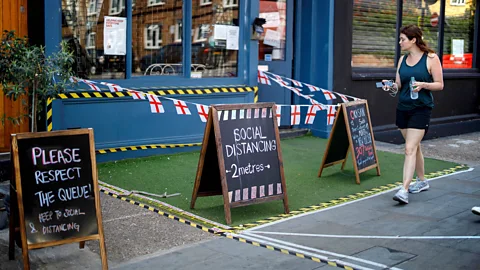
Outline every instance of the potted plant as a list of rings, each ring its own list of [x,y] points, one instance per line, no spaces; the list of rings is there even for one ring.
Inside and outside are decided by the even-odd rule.
[[[73,55],[64,41],[61,43],[58,51],[50,55],[46,55],[44,46],[29,45],[27,37],[17,37],[14,32],[5,30],[3,33],[0,48],[0,82],[2,85],[5,96],[14,101],[21,100],[24,107],[25,114],[9,116],[5,115],[1,116],[3,126],[6,119],[16,124],[21,123],[25,118],[30,119],[30,132],[37,132],[37,120],[42,119],[41,114],[48,99],[55,97],[60,93],[64,92],[67,87],[71,84],[70,77],[73,76],[72,65],[74,61]]]

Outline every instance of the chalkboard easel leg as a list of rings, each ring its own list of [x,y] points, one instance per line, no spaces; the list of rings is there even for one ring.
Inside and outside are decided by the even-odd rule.
[[[85,245],[85,241],[80,241],[79,243],[79,247],[80,249],[84,249]]]

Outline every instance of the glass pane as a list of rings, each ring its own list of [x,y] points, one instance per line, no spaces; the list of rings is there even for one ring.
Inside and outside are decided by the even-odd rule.
[[[262,61],[266,60],[271,61],[280,61],[285,60],[286,28],[286,0],[260,0],[260,10],[259,17],[265,19],[266,23],[263,25],[264,29],[261,40],[259,40],[259,60]]]
[[[437,52],[438,50],[438,14],[440,14],[440,1],[431,1],[419,0],[415,1],[409,0],[404,0],[403,7],[403,25],[408,25],[413,24],[419,26],[423,33],[423,39],[427,46],[433,50]],[[428,4],[432,2],[436,2],[431,5]],[[407,52],[402,52],[403,54]]]
[[[443,68],[472,68],[472,57],[474,46],[474,30],[475,8],[474,0],[454,0],[446,2],[445,14],[446,18],[444,37]]]
[[[175,75],[179,75],[183,73],[183,68],[182,64],[183,58],[182,26],[183,12],[183,1],[159,0],[146,0],[137,2],[132,13],[132,50],[133,48],[132,60],[133,64],[132,71],[132,76],[149,75],[163,75],[168,76]]]
[[[366,0],[354,0],[353,15],[352,59],[352,67],[390,68],[394,67],[395,50],[395,46],[398,39],[396,35],[396,21],[397,13],[395,0],[380,0],[376,1]]]
[[[239,32],[239,14],[238,1],[228,0],[215,0],[211,1],[199,0],[193,0],[192,34],[191,65],[192,76],[197,78],[214,77],[238,77],[238,49],[230,48],[227,49],[227,44],[226,35],[218,35],[222,29],[223,34],[230,30]],[[234,42],[238,48],[240,40]],[[217,34],[214,33],[216,28]]]

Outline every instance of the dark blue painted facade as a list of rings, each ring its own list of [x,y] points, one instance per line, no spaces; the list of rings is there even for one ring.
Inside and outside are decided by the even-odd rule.
[[[195,143],[201,142],[205,124],[199,120],[195,106],[190,104],[191,116],[177,115],[172,103],[164,102],[165,114],[152,114],[149,109],[148,101],[133,100],[130,96],[121,98],[101,98],[55,99],[52,104],[52,130],[89,127],[94,129],[96,149],[157,144]],[[327,89],[332,89],[333,43],[333,16],[334,0],[288,0],[293,2],[295,9],[294,19],[287,20],[294,30],[293,40],[287,49],[293,51],[293,63],[292,70],[293,78],[305,82]],[[118,84],[124,87],[158,89],[162,87],[202,88],[216,86],[227,87],[231,85],[257,86],[258,44],[256,40],[251,40],[251,24],[259,14],[259,0],[239,0],[240,20],[240,29],[238,78],[218,78],[190,79],[190,69],[185,69],[183,76],[148,76],[132,77],[121,80],[101,80]],[[45,40],[47,52],[56,50],[61,39],[61,0],[45,1]],[[189,102],[204,104],[249,103],[254,102],[254,92],[244,92],[240,93],[222,93],[198,95],[180,95],[171,97]],[[97,155],[97,160],[102,161],[198,149],[198,146],[193,148],[155,149],[121,152]],[[330,126],[326,126],[326,112],[319,112],[313,126],[309,126],[315,136],[328,137]],[[190,36],[192,9],[191,1],[184,1],[184,36]],[[131,29],[131,14],[127,11],[127,51],[130,51],[131,41],[128,34]],[[291,104],[306,104],[305,100],[294,97]],[[315,98],[326,105],[323,95],[317,93]],[[188,52],[190,47],[189,42],[184,42],[184,52]],[[127,69],[131,68],[131,56],[127,56]],[[191,60],[187,56],[185,65],[189,66]],[[131,0],[126,0],[126,6],[131,6]]]

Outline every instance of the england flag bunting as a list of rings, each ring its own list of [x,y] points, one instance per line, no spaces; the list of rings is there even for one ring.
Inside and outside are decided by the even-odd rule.
[[[196,104],[197,110],[199,115],[202,122],[207,122],[209,109],[209,106],[204,105],[200,104]]]
[[[290,82],[291,80],[292,82],[295,86],[302,87],[303,87],[302,83],[296,80],[292,79],[289,78]]]
[[[116,84],[110,83],[102,82],[99,84],[105,85],[109,88],[110,92],[119,92],[123,91],[123,88]]]
[[[291,125],[299,125],[300,123],[300,105],[291,105]]]
[[[264,72],[259,70],[258,73],[258,78],[257,78],[259,83],[264,84],[266,84],[271,85],[270,81],[268,77]]]
[[[306,117],[305,124],[313,124],[317,111],[322,110],[322,105],[311,105],[307,107],[309,108],[308,109]]]
[[[176,109],[177,114],[187,115],[191,115],[191,113],[187,105],[184,101],[175,99],[172,99],[175,107]]]
[[[348,97],[342,94],[337,93],[341,98],[345,104],[346,103],[349,102],[348,98],[346,98]]]
[[[289,83],[283,80],[281,76],[275,74],[271,74],[277,79],[275,81],[279,84],[283,86],[288,86],[289,84]]]
[[[282,105],[275,105],[276,107],[276,113],[277,125],[280,126],[281,120],[281,109]]]
[[[145,93],[140,91],[133,90],[129,90],[129,92],[132,96],[132,98],[137,100],[139,99],[143,99],[143,100],[147,99],[145,97]]]
[[[311,92],[320,91],[320,88],[306,83],[304,84],[309,88]]]
[[[336,114],[336,106],[328,106],[327,119],[327,123],[328,125],[332,125],[334,122]]]
[[[287,83],[287,82],[280,79],[281,80],[273,79],[273,78],[271,79],[280,85],[280,86],[285,87],[290,85]],[[277,76],[276,74],[275,76]]]
[[[88,85],[92,90],[96,91],[101,92],[101,90],[97,85],[96,87],[95,82],[87,80],[82,79],[79,81],[81,81]]]
[[[150,108],[152,113],[165,113],[164,108],[161,102],[156,95],[148,94],[146,94],[148,98],[150,104]]]
[[[321,89],[321,91],[322,91],[324,95],[326,100],[331,100],[336,99],[335,94],[334,96],[333,92],[327,90]]]

